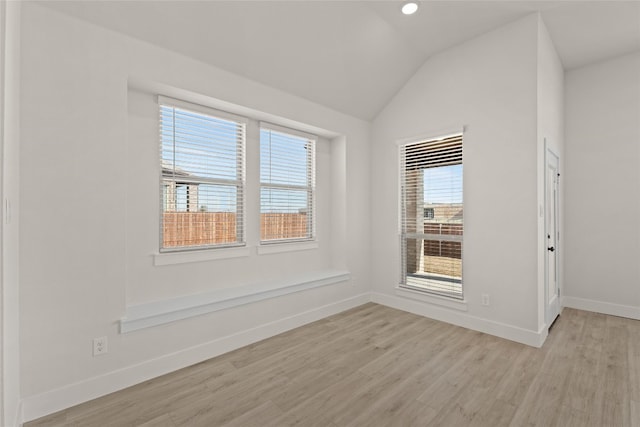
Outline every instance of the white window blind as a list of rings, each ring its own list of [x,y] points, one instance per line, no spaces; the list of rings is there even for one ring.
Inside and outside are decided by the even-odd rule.
[[[316,137],[266,123],[261,123],[260,134],[260,184],[261,243],[268,243],[313,239],[315,235],[314,207],[315,201],[315,149]]]
[[[461,134],[400,146],[401,216],[401,247],[402,251],[401,286],[413,289],[461,299],[463,295],[462,280],[463,204],[462,174],[463,170],[463,138]]]
[[[174,250],[239,245],[244,243],[244,177],[246,120],[226,113],[168,98],[159,97],[160,111],[161,185],[161,250]]]

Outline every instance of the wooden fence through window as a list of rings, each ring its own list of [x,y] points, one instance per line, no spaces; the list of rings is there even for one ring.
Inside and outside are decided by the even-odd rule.
[[[163,212],[163,248],[174,248],[190,246],[200,246],[224,244],[237,242],[236,214],[227,212]],[[261,217],[261,239],[279,239],[302,238],[307,236],[308,221],[306,213],[263,213]]]
[[[461,261],[462,255],[462,243],[453,241],[429,240],[424,240],[424,268],[425,272],[445,275],[455,277],[461,277],[462,273],[462,265]],[[424,232],[427,234],[463,236],[463,228],[462,224],[433,223],[424,223]]]
[[[461,242],[435,240],[428,240],[424,239],[424,256],[444,257],[448,258],[461,259],[462,253],[462,246]],[[426,223],[424,226],[424,234],[448,235],[463,236],[463,228],[461,224],[433,223]]]

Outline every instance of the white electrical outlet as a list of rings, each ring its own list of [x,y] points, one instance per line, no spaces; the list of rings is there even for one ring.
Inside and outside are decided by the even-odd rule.
[[[489,294],[482,294],[482,305],[485,306],[489,306],[490,304],[490,299]]]
[[[103,337],[95,338],[93,340],[93,356],[97,356],[100,355],[105,354],[108,352],[108,348],[107,344],[108,344],[107,338],[108,337],[104,336]]]

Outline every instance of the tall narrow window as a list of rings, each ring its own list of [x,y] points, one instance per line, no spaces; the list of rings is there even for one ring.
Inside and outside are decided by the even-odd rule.
[[[461,299],[463,295],[462,280],[463,204],[463,190],[462,135],[455,135],[432,140],[404,145],[400,147],[401,171],[401,225],[402,269],[401,286],[413,289]]]
[[[315,235],[314,208],[315,198],[315,137],[262,122],[260,133],[260,183],[261,242],[268,243],[313,239]]]
[[[161,183],[161,250],[193,249],[244,244],[244,154],[246,122],[241,118],[199,106],[165,98],[159,96],[160,110]]]

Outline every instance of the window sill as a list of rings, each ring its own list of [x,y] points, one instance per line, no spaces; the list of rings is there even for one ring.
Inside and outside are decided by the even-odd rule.
[[[264,244],[257,247],[257,253],[260,255],[265,254],[269,254],[287,252],[301,251],[306,250],[317,249],[319,246],[318,242],[314,241],[310,241],[306,242],[285,242],[269,244]]]
[[[154,266],[158,266],[207,261],[213,260],[246,257],[250,255],[250,247],[237,247],[235,248],[225,248],[201,250],[175,252],[161,253],[157,253],[153,255],[154,262]]]
[[[408,289],[400,286],[395,287],[396,295],[407,298],[445,307],[461,311],[467,311],[468,309],[466,300],[459,300],[425,293],[420,291]]]
[[[206,293],[172,298],[168,300],[156,301],[127,307],[125,317],[120,320],[120,333],[125,333],[168,323],[264,300],[302,291],[344,282],[350,279],[350,271],[340,270],[323,270],[278,280],[264,282],[233,288],[221,289]]]

